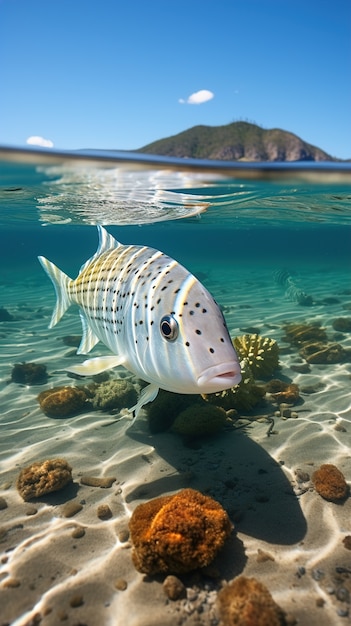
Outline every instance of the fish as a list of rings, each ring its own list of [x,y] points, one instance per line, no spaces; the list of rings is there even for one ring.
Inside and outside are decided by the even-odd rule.
[[[159,250],[146,246],[121,244],[103,226],[98,225],[99,244],[96,253],[82,265],[77,278],[72,279],[44,256],[38,256],[39,261],[53,283],[56,294],[56,301],[49,327],[53,328],[72,304],[78,305],[82,326],[82,338],[77,351],[78,356],[88,354],[100,340],[113,354],[88,359],[79,364],[69,367],[66,371],[82,376],[91,376],[121,365],[148,384],[142,391],[137,403],[129,409],[135,419],[143,406],[156,398],[159,389],[185,394],[206,394],[222,391],[238,384],[241,379],[241,368],[222,311],[212,296],[196,277],[178,262]]]

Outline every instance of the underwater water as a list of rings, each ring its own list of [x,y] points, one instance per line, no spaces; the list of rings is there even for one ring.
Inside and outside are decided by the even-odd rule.
[[[316,492],[313,474],[322,464],[334,464],[351,484],[351,166],[338,164],[227,164],[146,158],[120,153],[58,153],[42,150],[4,150],[0,151],[0,407],[0,626],[76,624],[125,626],[220,625],[217,595],[224,584],[242,575],[262,581],[292,623],[307,626],[351,623],[351,500],[348,494],[337,503]],[[36,258],[42,254],[73,278],[98,247],[97,224],[102,224],[121,243],[152,246],[179,261],[205,285],[222,309],[231,338],[256,335],[278,343],[279,366],[261,373],[242,365],[248,391],[242,403],[234,401],[224,423],[208,436],[208,426],[200,424],[181,436],[168,417],[176,401],[173,397],[159,406],[154,423],[147,404],[133,424],[125,410],[130,404],[99,404],[94,395],[106,381],[73,378],[66,369],[85,360],[76,351],[82,331],[77,307],[71,307],[53,329],[48,329],[55,302],[54,288]],[[226,510],[236,528],[209,569],[180,575],[187,595],[172,602],[163,589],[164,574],[146,576],[134,567],[128,523],[137,504],[190,487],[212,497]],[[25,501],[16,488],[20,471],[34,462],[63,457],[72,468],[73,482],[63,489]],[[45,414],[37,395],[60,386],[82,387],[91,385],[83,405],[73,406],[68,414]],[[140,393],[140,381],[120,366],[109,373],[110,379],[128,381]],[[47,367],[35,377],[19,365],[33,363]],[[110,354],[100,342],[90,356]],[[277,395],[277,378],[290,395]],[[104,488],[92,479],[112,479]],[[109,513],[102,518],[100,506],[107,505]]]

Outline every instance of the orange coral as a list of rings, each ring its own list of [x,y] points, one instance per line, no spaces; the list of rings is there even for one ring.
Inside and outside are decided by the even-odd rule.
[[[139,571],[150,575],[162,572],[182,573],[206,566],[212,561],[232,531],[232,525],[227,514],[220,504],[208,496],[190,488],[185,489],[174,495],[157,498],[136,507],[129,524],[132,542],[134,547],[132,556],[135,567]]]
[[[345,499],[348,495],[349,489],[344,476],[340,470],[334,464],[323,464],[313,473],[312,478],[316,491],[325,499],[331,501],[340,501]]]
[[[86,401],[87,396],[84,390],[78,387],[62,386],[40,392],[38,396],[38,401],[43,412],[50,417],[66,417],[71,416],[79,412],[83,407]]]
[[[26,501],[36,498],[48,493],[59,490],[72,481],[72,467],[63,459],[57,458],[32,463],[31,465],[21,470],[17,480],[16,487],[23,499]]]
[[[269,591],[264,585],[254,578],[248,578],[241,575],[221,590],[218,595],[218,603],[222,626],[286,626],[285,613],[274,601]]]

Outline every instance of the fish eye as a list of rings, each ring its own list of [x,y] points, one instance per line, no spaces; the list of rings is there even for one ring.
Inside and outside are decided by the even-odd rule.
[[[161,318],[160,324],[160,330],[162,335],[165,339],[169,341],[173,341],[177,338],[179,329],[178,324],[176,320],[172,315],[166,315]]]

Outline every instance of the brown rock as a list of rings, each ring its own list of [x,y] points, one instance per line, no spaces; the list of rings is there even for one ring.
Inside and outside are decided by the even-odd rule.
[[[286,616],[284,611],[276,604],[267,588],[260,582],[254,578],[248,578],[244,576],[239,576],[221,590],[218,595],[218,607],[223,626],[286,626]]]
[[[333,464],[322,464],[320,468],[313,473],[312,478],[316,491],[325,499],[330,501],[337,502],[344,500],[347,496],[349,492],[349,488],[341,471]]]
[[[21,470],[17,480],[16,486],[18,491],[24,500],[27,501],[61,489],[72,481],[72,469],[64,459],[57,458],[43,461],[34,462],[29,466]]]

